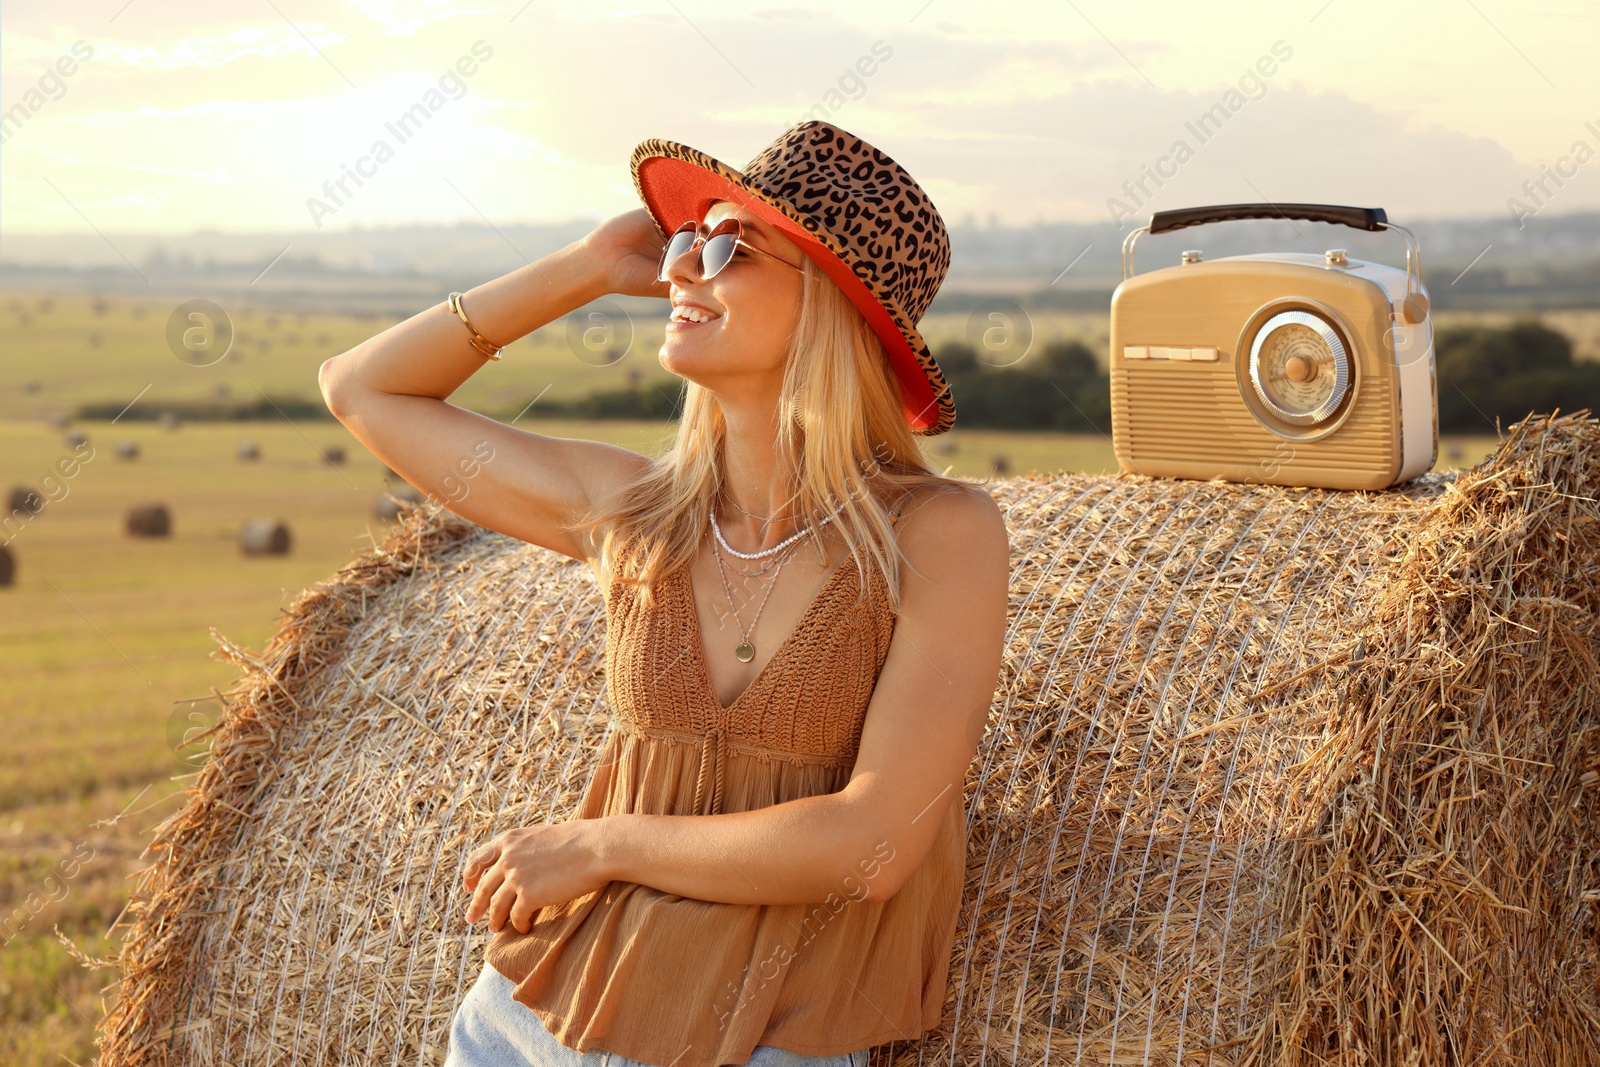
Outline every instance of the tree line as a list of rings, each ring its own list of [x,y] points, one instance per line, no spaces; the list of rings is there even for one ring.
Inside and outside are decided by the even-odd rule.
[[[1600,412],[1600,362],[1576,360],[1570,338],[1532,318],[1502,326],[1466,325],[1437,330],[1435,344],[1440,432],[1455,434],[1492,434],[1531,413],[1570,412],[1583,408]],[[1092,350],[1078,340],[1053,340],[1010,367],[988,365],[971,345],[954,340],[935,347],[934,355],[956,398],[959,427],[1073,433],[1111,433],[1109,379]],[[569,400],[540,399],[538,408],[545,416],[585,419],[673,419],[680,412],[684,388],[647,382],[631,387],[601,390]],[[321,399],[289,396],[230,402],[216,398],[136,408],[123,417],[156,419],[166,412],[194,421],[331,418]],[[76,415],[84,420],[116,417],[126,405],[116,402],[82,404]]]
[[[1531,413],[1570,412],[1584,408],[1600,412],[1600,362],[1576,360],[1570,338],[1532,318],[1501,326],[1473,325],[1442,328],[1434,335],[1440,433],[1493,434]],[[934,356],[957,398],[958,427],[1111,434],[1109,377],[1092,350],[1078,340],[1054,340],[1011,367],[988,366],[972,346],[955,340],[935,347]],[[646,384],[632,388],[600,391],[559,405],[556,414],[572,417],[671,419],[681,407],[681,389]]]

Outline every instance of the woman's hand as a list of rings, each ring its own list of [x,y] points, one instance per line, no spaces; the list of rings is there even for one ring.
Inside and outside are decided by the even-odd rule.
[[[594,259],[594,268],[609,292],[624,295],[666,298],[670,296],[670,283],[656,281],[656,273],[665,243],[646,209],[641,207],[606,220],[577,243]]]
[[[521,933],[529,931],[532,913],[541,906],[572,900],[602,887],[612,879],[601,866],[596,842],[600,819],[577,819],[564,822],[507,829],[471,854],[464,873],[465,888],[475,892],[466,914],[469,925],[488,915],[491,930],[497,932],[509,921]]]

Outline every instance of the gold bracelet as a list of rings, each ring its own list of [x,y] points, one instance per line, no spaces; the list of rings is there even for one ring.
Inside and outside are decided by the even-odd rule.
[[[469,332],[469,343],[484,356],[492,360],[500,360],[503,346],[496,346],[475,329],[466,314],[462,300],[463,293],[451,292],[448,298],[448,306],[460,319]]]

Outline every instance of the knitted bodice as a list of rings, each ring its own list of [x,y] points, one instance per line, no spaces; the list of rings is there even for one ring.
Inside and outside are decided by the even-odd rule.
[[[884,580],[873,567],[863,608],[857,564],[848,555],[829,575],[789,635],[730,706],[721,706],[711,681],[689,568],[677,568],[657,584],[655,607],[644,609],[635,588],[617,579],[608,598],[607,667],[615,728],[662,741],[700,745],[706,755],[687,812],[721,812],[726,760],[730,752],[764,760],[842,768],[853,767],[864,713],[892,638],[894,620]]]

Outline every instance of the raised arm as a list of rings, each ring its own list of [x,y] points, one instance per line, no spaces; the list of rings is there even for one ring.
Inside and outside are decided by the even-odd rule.
[[[446,402],[461,384],[490,361],[469,343],[468,329],[443,301],[323,363],[318,382],[330,411],[378,458],[415,487],[472,522],[577,559],[592,560],[597,546],[561,528],[636,475],[649,461],[637,452],[600,442],[556,437],[518,429]],[[653,281],[662,240],[642,207],[606,221],[582,239],[533,263],[466,292],[462,301],[476,330],[496,345],[506,345],[608,292],[666,297],[670,286]],[[510,357],[489,372],[516,373]]]

